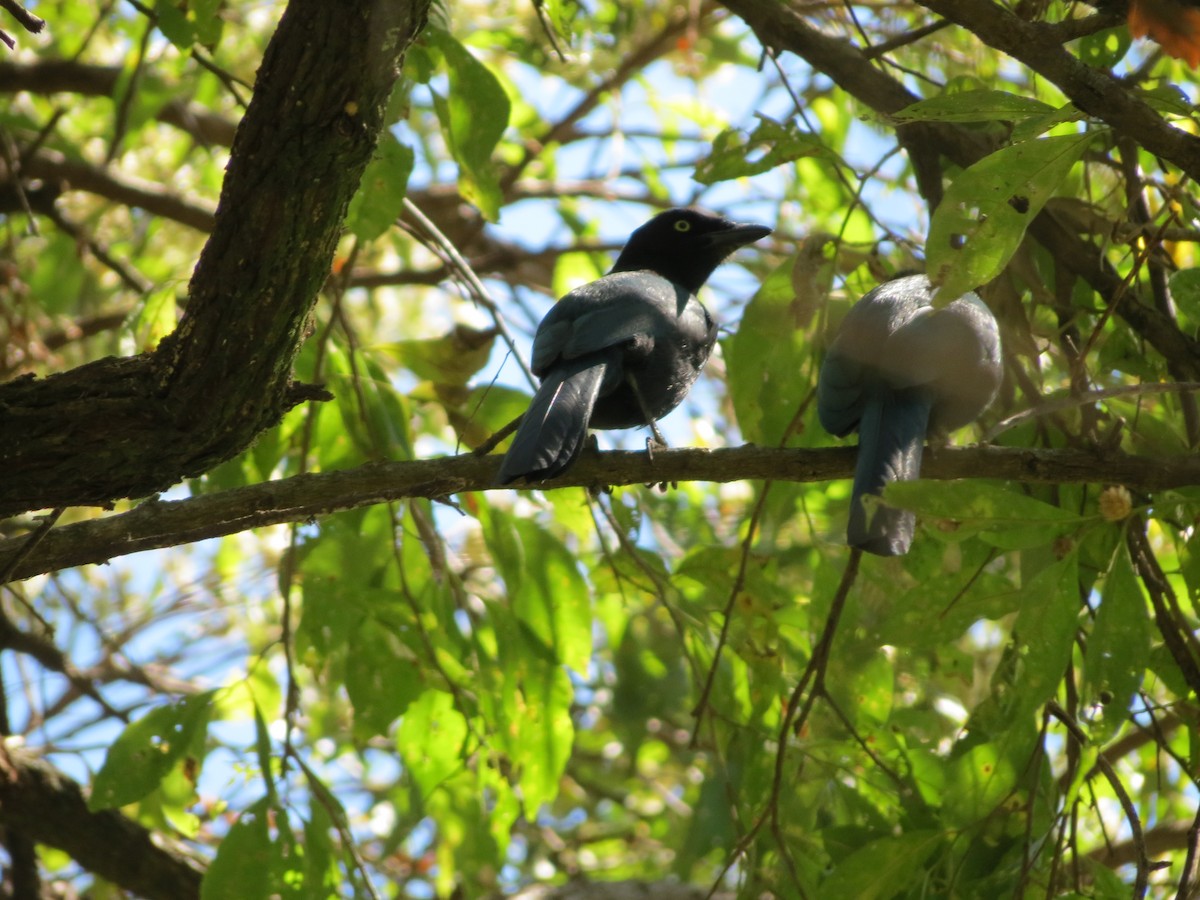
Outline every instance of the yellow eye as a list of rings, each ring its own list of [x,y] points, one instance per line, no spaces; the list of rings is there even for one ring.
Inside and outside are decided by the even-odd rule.
[[[674,221],[674,229],[679,232],[687,232],[691,230],[691,223],[683,219]]]

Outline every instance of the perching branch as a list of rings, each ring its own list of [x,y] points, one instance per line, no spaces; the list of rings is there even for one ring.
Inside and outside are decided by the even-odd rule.
[[[453,494],[494,489],[500,457],[467,455],[403,462],[369,464],[350,470],[305,475],[178,501],[151,500],[126,513],[52,529],[11,574],[14,580],[74,566],[98,563],[141,550],[168,547],[403,498],[448,498]],[[809,450],[744,447],[718,450],[684,449],[656,450],[652,461],[645,452],[586,453],[567,473],[538,487],[545,490],[573,487],[622,486],[664,482],[770,480],[812,483],[849,478],[853,472],[856,450],[853,446]],[[937,480],[984,478],[1030,483],[1115,483],[1146,492],[1200,483],[1200,458],[1192,455],[1163,459],[1072,450],[1041,450],[1017,448],[940,449],[926,454],[921,476]],[[0,570],[26,545],[26,536],[0,540]]]

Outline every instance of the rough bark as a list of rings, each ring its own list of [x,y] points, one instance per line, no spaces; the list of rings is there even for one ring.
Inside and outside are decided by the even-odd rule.
[[[238,454],[296,403],[322,394],[292,382],[291,371],[317,293],[326,279],[348,205],[374,149],[405,49],[423,26],[428,0],[331,2],[291,0],[265,55],[251,102],[235,138],[212,233],[192,277],[185,319],[154,353],[125,359],[108,358],[46,379],[22,379],[0,387],[0,516],[46,507],[106,504],[117,498],[149,495]]]

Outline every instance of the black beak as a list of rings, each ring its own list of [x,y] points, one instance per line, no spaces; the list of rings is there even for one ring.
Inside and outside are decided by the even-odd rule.
[[[757,241],[772,233],[772,229],[763,225],[730,222],[727,228],[709,233],[706,237],[710,247],[725,249],[731,251],[737,248]]]

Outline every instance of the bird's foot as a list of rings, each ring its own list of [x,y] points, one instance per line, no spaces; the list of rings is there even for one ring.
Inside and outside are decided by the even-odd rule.
[[[651,425],[655,436],[646,438],[646,449],[649,461],[653,464],[654,460],[654,449],[667,449],[669,448],[662,436],[655,427]],[[644,484],[648,488],[657,489],[665,493],[670,488],[678,488],[678,483],[673,481],[671,482],[653,482]]]
[[[654,437],[646,437],[645,445],[649,461],[653,464],[655,450],[669,449],[669,446],[655,428],[654,430]]]

